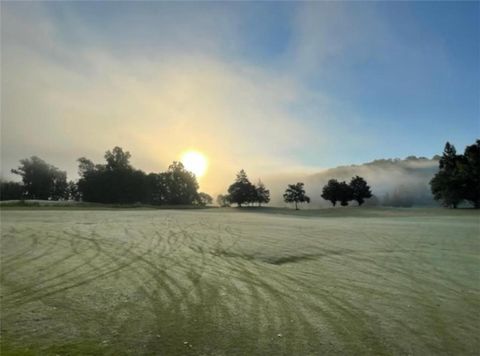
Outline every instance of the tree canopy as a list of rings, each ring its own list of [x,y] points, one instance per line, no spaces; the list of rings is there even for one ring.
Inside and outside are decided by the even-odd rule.
[[[67,187],[66,172],[60,170],[52,165],[49,164],[37,156],[32,156],[32,157],[20,160],[20,166],[16,169],[12,169],[11,172],[21,176],[23,184],[23,196],[27,199],[45,199],[58,200],[64,196]]]
[[[262,203],[267,205],[270,201],[270,192],[265,186],[263,182],[259,180],[255,188],[256,190],[256,203],[257,201],[260,207]]]
[[[466,147],[463,155],[458,155],[454,146],[447,141],[441,158],[439,162],[439,171],[430,182],[432,193],[435,199],[441,202],[444,206],[456,208],[462,201],[466,201],[472,204],[476,208],[480,208],[480,140],[477,140],[475,143]]]
[[[283,196],[286,203],[294,203],[295,205],[295,209],[298,210],[298,203],[310,203],[310,198],[306,195],[304,187],[304,183],[300,182],[299,182],[295,184],[289,184]]]
[[[323,188],[321,196],[322,198],[331,202],[334,207],[338,201],[343,206],[347,206],[351,200],[356,200],[359,206],[363,204],[365,200],[372,197],[372,194],[370,188],[364,178],[358,176],[354,176],[348,185],[345,181],[339,182],[335,179],[330,179],[326,185]]]
[[[349,185],[352,190],[352,196],[353,200],[357,201],[358,205],[361,206],[361,205],[366,201],[364,200],[372,197],[372,193],[367,183],[363,178],[359,176],[354,176],[351,180]]]
[[[245,171],[242,169],[237,175],[234,183],[228,187],[228,198],[231,203],[236,203],[240,207],[246,203],[250,203],[256,200],[257,194],[255,187],[249,180]]]

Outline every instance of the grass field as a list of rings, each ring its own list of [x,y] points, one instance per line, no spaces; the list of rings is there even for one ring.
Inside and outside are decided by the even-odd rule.
[[[34,209],[2,209],[1,214],[1,326],[2,354],[49,355],[63,354],[82,355],[104,354],[111,355],[322,355],[326,354],[475,355],[480,352],[480,215],[473,210],[348,208],[298,212],[280,209],[133,210],[42,210]]]

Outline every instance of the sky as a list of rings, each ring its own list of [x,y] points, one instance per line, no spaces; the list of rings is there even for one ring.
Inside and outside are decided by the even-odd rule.
[[[132,165],[147,172],[162,172],[186,151],[192,149],[202,152],[209,161],[208,171],[200,180],[201,189],[212,194],[225,191],[237,172],[243,167],[253,181],[271,174],[303,174],[341,165],[358,164],[380,158],[392,158],[413,155],[430,157],[441,152],[446,141],[452,142],[459,151],[480,137],[480,2],[109,2],[11,2],[1,1],[1,176],[11,178],[10,169],[16,167],[20,159],[36,155],[67,172],[70,179],[77,179],[77,158],[84,156],[101,164],[105,150],[120,146],[132,153]]]

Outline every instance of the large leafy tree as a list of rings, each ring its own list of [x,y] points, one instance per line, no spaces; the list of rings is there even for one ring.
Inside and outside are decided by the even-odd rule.
[[[304,187],[304,183],[300,182],[299,182],[295,184],[289,184],[283,196],[285,202],[290,203],[295,203],[295,209],[298,210],[298,203],[310,203],[310,199],[306,194]]]
[[[208,194],[204,192],[200,192],[199,194],[198,192],[197,204],[203,206],[205,206],[213,203],[213,198]]]
[[[476,208],[480,208],[480,140],[476,140],[474,144],[467,146],[461,159],[459,166],[459,173],[462,184],[462,197],[471,203]]]
[[[228,187],[229,202],[236,203],[241,208],[242,204],[249,203],[255,201],[256,197],[256,191],[255,187],[249,180],[245,171],[242,169],[237,175],[234,183]]]
[[[199,186],[195,176],[192,172],[186,170],[182,163],[174,161],[168,168],[167,172],[160,173],[164,192],[164,201],[168,204],[191,204],[198,200],[198,190]]]
[[[104,157],[106,161],[106,169],[112,171],[131,170],[132,168],[129,161],[131,157],[130,152],[124,150],[120,147],[116,146],[111,150],[106,151]]]
[[[78,190],[83,200],[92,202],[109,203],[129,203],[142,202],[146,200],[146,195],[147,187],[146,183],[147,179],[145,173],[132,167],[129,162],[130,156],[130,152],[124,152],[121,147],[116,147],[111,151],[107,151],[104,156],[106,161],[105,165],[98,164],[96,165],[91,161],[83,157],[78,160],[79,166],[78,170],[80,177],[78,184]]]
[[[359,206],[360,206],[364,203],[365,199],[371,198],[372,197],[372,193],[367,183],[363,178],[359,176],[354,176],[351,180],[349,185],[352,190],[352,194],[353,200],[357,201]]]
[[[323,188],[321,196],[322,198],[331,202],[333,206],[335,206],[338,199],[340,198],[338,197],[339,187],[340,183],[335,179],[330,179],[326,185]]]
[[[353,189],[345,182],[340,182],[338,186],[338,201],[339,199],[341,205],[344,206],[348,206],[349,202],[349,201],[353,200]]]
[[[23,185],[23,193],[25,198],[30,199],[48,199],[57,200],[64,197],[67,186],[66,172],[59,169],[47,163],[39,157],[33,156],[29,158],[20,160],[20,166],[16,169],[12,169],[12,173],[20,175],[22,177]]]
[[[19,200],[24,198],[23,193],[23,186],[22,184],[18,182],[0,181],[0,200]]]
[[[349,201],[354,200],[354,191],[352,187],[344,181],[339,183],[336,179],[330,179],[326,185],[323,188],[321,196],[322,198],[331,202],[334,207],[337,201],[343,206],[347,206]],[[363,194],[367,194],[364,191]]]

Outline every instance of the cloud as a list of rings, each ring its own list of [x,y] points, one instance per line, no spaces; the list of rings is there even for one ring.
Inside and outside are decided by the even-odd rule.
[[[120,58],[113,55],[111,51],[81,46],[73,49],[58,39],[58,28],[48,21],[48,17],[30,9],[28,14],[8,13],[7,31],[8,41],[3,45],[2,108],[2,174],[6,174],[22,158],[35,154],[68,171],[70,177],[75,178],[77,157],[85,156],[101,162],[104,151],[117,144],[131,151],[133,165],[147,171],[162,171],[186,149],[197,149],[208,156],[210,164],[210,171],[201,181],[201,188],[214,193],[223,191],[239,169],[244,168],[255,178],[265,172],[295,165],[291,152],[318,138],[290,111],[290,106],[300,104],[307,94],[301,84],[281,73],[238,62],[229,62],[214,53],[186,55],[176,51],[152,58],[130,55]],[[27,31],[16,31],[25,22],[19,16],[33,16]]]
[[[234,3],[197,4],[189,3],[9,3],[2,3],[1,150],[1,174],[5,176],[21,159],[36,154],[68,172],[70,178],[76,178],[76,159],[82,155],[101,163],[104,151],[118,144],[131,152],[133,165],[146,171],[162,171],[186,149],[195,149],[208,155],[211,169],[201,180],[201,189],[213,194],[224,191],[239,169],[244,168],[253,180],[269,175],[298,173],[299,178],[322,166],[356,163],[381,157],[413,154],[405,144],[407,135],[427,136],[416,128],[417,121],[410,120],[410,128],[381,108],[387,104],[409,109],[407,103],[388,91],[394,87],[408,93],[408,99],[420,95],[413,86],[435,74],[424,75],[428,57],[422,54],[423,45],[398,41],[393,30],[378,13],[377,5],[330,3],[283,4],[275,7],[275,19],[263,21],[273,8],[268,4]],[[441,58],[439,47],[433,42],[428,51]],[[378,67],[385,76],[376,73]]]

